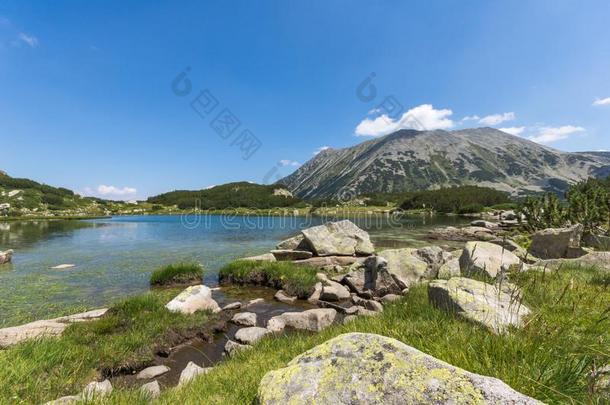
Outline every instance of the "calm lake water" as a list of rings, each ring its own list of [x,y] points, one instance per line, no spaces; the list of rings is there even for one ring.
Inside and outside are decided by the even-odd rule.
[[[85,309],[103,306],[123,297],[148,291],[148,280],[152,271],[162,265],[180,261],[196,261],[206,268],[205,283],[212,286],[217,283],[217,271],[225,264],[237,258],[264,253],[275,246],[277,242],[293,235],[301,229],[325,222],[329,218],[303,217],[232,217],[212,215],[186,218],[178,216],[138,216],[76,221],[44,221],[0,222],[0,250],[15,249],[13,263],[0,266],[0,327],[53,316],[60,312],[81,306]],[[466,220],[453,217],[441,217],[427,218],[418,216],[398,219],[383,217],[351,218],[361,227],[368,230],[377,248],[392,247],[422,246],[428,243],[420,239],[433,226],[464,224]],[[51,268],[61,264],[76,264],[74,268],[59,270]]]

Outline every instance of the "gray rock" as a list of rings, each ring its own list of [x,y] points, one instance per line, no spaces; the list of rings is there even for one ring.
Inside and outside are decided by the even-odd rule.
[[[446,363],[393,339],[373,334],[349,333],[337,337],[311,349],[290,361],[286,367],[266,374],[261,381],[258,391],[258,399],[261,405],[312,404],[459,404],[529,405],[540,404],[536,400],[519,393],[498,379],[474,374]]]
[[[347,324],[357,319],[357,315],[346,315],[343,320],[343,324]]]
[[[317,256],[321,256],[344,255],[348,256],[359,255],[369,255],[374,252],[374,248],[367,233],[348,220],[344,220],[336,222],[330,222],[323,225],[313,227],[303,230],[302,234]]]
[[[261,339],[270,332],[266,328],[258,327],[248,327],[240,329],[235,333],[235,338],[239,343],[252,345]]]
[[[461,273],[464,275],[481,274],[494,278],[503,271],[515,267],[521,266],[521,260],[513,253],[498,245],[487,242],[468,242],[466,245],[460,258]]]
[[[198,376],[208,373],[212,368],[204,368],[197,365],[191,361],[187,365],[181,373],[179,380],[178,387],[188,383]]]
[[[318,304],[317,303],[320,299],[323,287],[322,283],[320,282],[319,282],[314,285],[314,291],[310,297],[308,298],[308,302],[314,305]]]
[[[353,306],[345,307],[331,302],[325,301],[318,301],[317,305],[321,308],[330,308],[334,309],[339,313],[347,315],[352,315],[357,314],[358,310],[358,306]]]
[[[183,291],[166,305],[167,309],[172,312],[177,312],[185,314],[191,314],[200,310],[207,310],[215,313],[221,311],[220,307],[212,297],[212,292],[207,286],[201,285],[195,285],[187,288]]]
[[[420,282],[425,278],[428,268],[428,263],[415,256],[416,249],[406,248],[404,249],[393,249],[385,250],[379,253],[379,257],[384,258],[387,262],[387,269],[401,289],[407,288],[413,284]]]
[[[595,250],[604,251],[610,251],[610,236],[602,235],[587,234],[583,238],[583,244],[588,247],[594,248]]]
[[[308,251],[290,250],[273,250],[269,253],[273,254],[277,261],[285,261],[304,260],[313,257],[313,253]]]
[[[375,311],[359,306],[358,305],[358,310],[357,315],[360,316],[377,316],[381,314],[381,312],[379,311]]]
[[[280,317],[275,317],[271,318],[267,323],[267,330],[268,330],[273,333],[278,333],[284,331],[284,330],[286,326],[285,321]]]
[[[224,351],[230,356],[231,356],[238,352],[243,350],[247,350],[252,348],[252,346],[238,343],[234,341],[230,340],[228,340],[224,347]]]
[[[225,305],[222,309],[223,311],[227,311],[236,310],[240,309],[242,307],[242,303],[240,302],[235,302]]]
[[[271,319],[277,318],[284,322],[284,326],[299,330],[307,330],[315,332],[318,332],[333,324],[337,316],[337,310],[330,308],[321,308],[317,309],[313,309],[300,312],[287,312]]]
[[[610,252],[591,252],[577,259],[559,259],[543,260],[536,262],[534,266],[542,269],[555,270],[567,265],[574,267],[595,267],[601,270],[605,270],[610,271]]]
[[[339,301],[349,299],[351,295],[348,289],[342,285],[336,282],[328,280],[322,284],[322,290],[320,294],[320,299],[326,301]]]
[[[401,299],[402,297],[401,295],[393,294],[388,294],[380,298],[380,301],[383,303],[387,303],[396,301]]]
[[[368,310],[376,312],[382,312],[383,310],[383,305],[380,303],[374,300],[369,300],[361,298],[357,296],[353,296],[352,299],[353,303],[358,306],[362,307]]]
[[[166,373],[171,370],[170,369],[170,368],[164,365],[157,365],[159,366],[155,366],[149,367],[139,372],[136,377],[138,379],[151,379],[157,377]]]
[[[91,382],[86,386],[81,394],[81,398],[86,401],[91,401],[95,399],[103,398],[108,396],[112,393],[113,387],[109,380],[107,379],[101,382]]]
[[[496,333],[506,332],[510,326],[515,327],[521,327],[525,316],[529,315],[529,309],[521,303],[520,297],[508,294],[497,285],[492,285],[471,279],[457,277],[449,280],[436,280],[429,283],[428,295],[431,302],[437,307],[483,325]]]
[[[493,231],[487,228],[481,227],[471,227],[462,228],[450,227],[437,228],[432,230],[427,234],[430,239],[450,241],[487,241],[495,239],[495,236]]]
[[[592,384],[592,388],[593,392],[600,396],[605,401],[599,403],[607,403],[607,401],[610,401],[610,365],[606,365],[602,367],[593,371],[590,376],[590,380]]]
[[[528,251],[536,257],[542,259],[553,259],[566,258],[570,257],[570,249],[579,249],[583,231],[583,226],[578,224],[568,228],[551,228],[536,232],[532,236],[532,242]]]
[[[275,262],[277,261],[274,255],[270,253],[260,255],[256,256],[246,257],[239,260],[250,261],[254,261],[271,262]]]
[[[256,313],[248,312],[244,312],[240,313],[236,313],[231,320],[231,322],[241,326],[255,326],[257,322],[257,317]]]
[[[311,248],[306,241],[303,235],[301,234],[285,240],[279,243],[276,247],[277,250],[294,250],[307,251],[311,251]]]
[[[295,296],[291,296],[287,294],[282,290],[278,290],[274,296],[274,297],[277,301],[282,302],[288,304],[293,304],[297,301],[297,297]]]
[[[161,393],[161,389],[159,384],[156,380],[149,383],[145,384],[140,387],[140,393],[145,397],[152,400],[157,398],[159,397]]]
[[[0,265],[11,262],[14,252],[13,250],[7,250],[5,251],[1,251],[0,254]]]
[[[292,262],[296,265],[306,266],[311,267],[325,269],[333,269],[337,266],[343,267],[351,265],[355,263],[361,263],[364,259],[359,257],[347,256],[327,256],[323,257],[313,257],[309,259],[299,260]]]
[[[484,220],[473,220],[470,225],[473,227],[480,227],[490,229],[495,229],[499,228],[499,224],[497,223]]]
[[[366,259],[364,264],[355,266],[343,279],[345,284],[353,291],[361,295],[368,293],[372,296],[383,296],[389,294],[399,294],[402,290],[388,270],[388,263],[384,258],[377,256],[373,256]]]
[[[264,303],[265,300],[262,298],[256,298],[258,299],[253,299],[251,300],[246,304],[246,308],[249,307],[259,304]]]
[[[460,262],[459,258],[453,258],[442,265],[439,269],[437,277],[440,279],[449,279],[453,277],[459,277],[461,274]]]

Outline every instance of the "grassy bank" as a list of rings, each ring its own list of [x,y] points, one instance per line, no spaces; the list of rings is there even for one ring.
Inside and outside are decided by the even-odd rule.
[[[201,265],[194,263],[175,263],[177,264],[172,264],[159,268],[152,273],[150,279],[150,284],[153,286],[176,285],[180,284],[201,283],[203,275],[203,268]]]
[[[313,288],[317,281],[316,276],[317,270],[307,266],[298,266],[288,262],[260,262],[254,261],[240,260],[231,263],[223,267],[219,272],[219,278],[222,283],[232,283],[242,285],[257,285],[270,287],[284,290],[290,295],[306,298],[313,292]]]
[[[0,379],[3,383],[0,389],[0,404],[29,404],[42,403],[63,396],[79,393],[88,382],[111,374],[144,366],[151,363],[158,349],[176,344],[185,336],[193,336],[205,330],[206,322],[211,321],[211,315],[201,312],[190,315],[170,313],[163,306],[182,290],[173,288],[148,293],[125,300],[113,306],[107,315],[96,321],[72,324],[60,338],[45,338],[35,341],[25,342],[5,350],[0,350]]]
[[[610,362],[610,354],[607,349],[610,338],[609,320],[607,315],[610,290],[591,281],[599,278],[599,273],[591,269],[565,269],[551,274],[529,273],[519,276],[515,281],[523,287],[525,302],[533,311],[525,328],[502,336],[496,336],[479,326],[451,316],[429,305],[425,286],[415,287],[402,301],[387,305],[383,314],[377,317],[360,318],[346,325],[332,327],[316,335],[298,333],[280,337],[263,339],[254,350],[244,352],[220,364],[211,372],[184,388],[169,390],[162,395],[160,403],[252,404],[255,399],[259,382],[266,372],[282,367],[295,356],[337,335],[348,332],[362,332],[375,333],[395,338],[438,358],[473,372],[499,378],[515,389],[545,402],[554,404],[601,403],[596,394],[590,394],[588,375],[594,365],[600,366]],[[145,403],[135,392],[121,391],[114,394],[109,403]]]

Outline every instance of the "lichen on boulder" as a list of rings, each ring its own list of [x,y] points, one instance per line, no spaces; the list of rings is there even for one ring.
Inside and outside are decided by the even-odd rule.
[[[506,404],[540,404],[536,400],[519,393],[498,379],[477,375],[450,365],[394,339],[374,334],[350,333],[334,338],[296,357],[284,368],[266,373],[259,386],[258,398],[262,405],[307,404]]]

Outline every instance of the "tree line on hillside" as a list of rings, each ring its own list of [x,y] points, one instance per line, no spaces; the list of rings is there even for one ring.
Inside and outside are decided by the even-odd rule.
[[[610,177],[603,179],[596,179],[592,178],[577,184],[569,188],[565,195],[565,200],[561,200],[556,194],[550,193],[540,197],[530,197],[519,207],[519,211],[526,219],[524,226],[532,231],[548,228],[561,227],[578,223],[583,225],[587,233],[608,233],[610,229]]]
[[[237,183],[231,183],[203,190],[193,191],[180,190],[171,192],[148,198],[149,203],[167,206],[176,206],[181,209],[200,209],[204,210],[215,209],[240,208],[265,209],[280,207],[291,207],[304,206],[305,204],[299,199],[286,194],[276,194],[276,190],[285,190],[280,187],[271,185],[262,185],[245,182],[239,182]]]
[[[401,209],[406,210],[424,209],[431,210],[441,213],[450,213],[461,214],[481,212],[486,207],[510,204],[511,202],[508,193],[485,187],[471,186],[457,186],[443,189],[418,191],[405,193],[403,202],[400,206]]]

